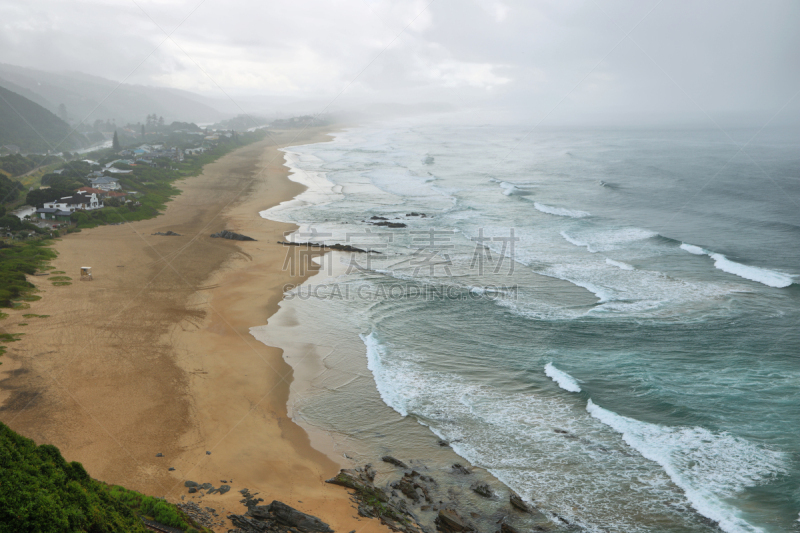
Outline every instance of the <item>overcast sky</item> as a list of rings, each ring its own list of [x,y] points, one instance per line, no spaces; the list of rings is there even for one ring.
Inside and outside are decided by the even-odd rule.
[[[786,105],[786,112],[800,108],[800,0],[661,0],[619,1],[413,0],[392,2],[376,0],[70,0],[0,1],[0,62],[48,70],[74,70],[128,83],[169,86],[221,97],[242,98],[261,95],[352,105],[362,102],[441,102],[469,106],[508,103],[538,114],[586,116],[613,113],[712,113],[754,111],[766,118]]]

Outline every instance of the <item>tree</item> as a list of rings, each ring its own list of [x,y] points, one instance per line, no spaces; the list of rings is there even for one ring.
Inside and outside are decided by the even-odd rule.
[[[158,119],[158,126],[159,128],[163,128],[164,124],[164,121],[163,116],[159,116]]]
[[[117,131],[115,129],[113,136],[112,143],[112,147],[115,151],[120,149],[120,144]]]
[[[145,128],[144,123],[141,127],[141,136],[143,140],[145,136]]]

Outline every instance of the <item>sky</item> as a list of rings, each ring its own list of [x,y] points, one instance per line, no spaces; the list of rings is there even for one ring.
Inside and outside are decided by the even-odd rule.
[[[800,3],[796,0],[642,0],[638,1],[596,0],[523,1],[509,0],[279,0],[35,0],[28,2],[0,0],[0,62],[52,71],[71,70],[129,83],[179,88],[227,99],[267,98],[309,102],[310,106],[344,107],[387,102],[406,103],[435,102],[465,108],[501,106],[535,116],[582,120],[611,115],[637,117],[662,116],[719,117],[728,114],[750,114],[763,121],[775,116],[797,115],[800,105]]]

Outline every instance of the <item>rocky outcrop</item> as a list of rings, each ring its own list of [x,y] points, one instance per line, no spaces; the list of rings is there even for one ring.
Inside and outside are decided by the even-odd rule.
[[[170,230],[166,231],[168,232],[157,232],[150,235],[167,236],[181,236],[181,235],[177,233]]]
[[[277,241],[277,244],[281,244],[287,246],[303,246],[309,248],[317,248],[323,250],[330,250],[346,252],[381,254],[378,251],[361,249],[350,245],[345,245],[338,243],[327,245],[318,243],[306,242],[299,242]]]
[[[530,505],[523,500],[519,495],[514,492],[511,492],[509,500],[511,505],[518,510],[527,513],[532,513],[533,511]]]
[[[408,469],[408,465],[407,465],[403,462],[391,456],[386,455],[388,456],[383,456],[381,459],[382,461],[393,465],[403,469]]]
[[[448,509],[440,510],[435,520],[435,523],[437,530],[443,533],[458,533],[471,531],[475,530],[454,510]]]
[[[240,241],[256,241],[253,238],[232,232],[227,230],[222,231],[211,235],[212,238],[221,238]]]
[[[267,532],[276,533],[334,533],[329,525],[318,518],[299,511],[279,501],[275,500],[267,506],[253,506],[243,515],[232,514],[227,516],[238,529],[238,533],[263,533]]]
[[[377,222],[372,222],[373,225],[378,226],[383,226],[391,228],[404,228],[408,226],[404,223],[398,222],[392,222],[384,220]]]
[[[478,481],[472,484],[470,488],[475,493],[486,498],[492,498],[494,494],[490,486],[485,482]]]
[[[359,515],[378,519],[392,530],[407,533],[420,533],[424,531],[414,515],[410,512],[406,503],[400,498],[395,498],[384,490],[374,485],[366,469],[342,469],[337,476],[325,482],[342,486],[353,490],[352,499],[357,506]]]

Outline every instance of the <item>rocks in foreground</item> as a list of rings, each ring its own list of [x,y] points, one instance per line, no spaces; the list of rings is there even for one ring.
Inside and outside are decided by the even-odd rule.
[[[333,533],[332,529],[320,519],[297,510],[279,501],[275,500],[268,505],[249,507],[247,512],[243,515],[230,514],[228,517],[236,528],[235,533],[263,533],[267,532],[276,533]]]
[[[222,238],[231,240],[244,241],[256,241],[253,238],[232,232],[227,230],[222,231],[211,235],[212,238]]]
[[[170,230],[166,231],[168,232],[157,232],[150,235],[167,236],[181,236],[181,235],[177,233]]]

